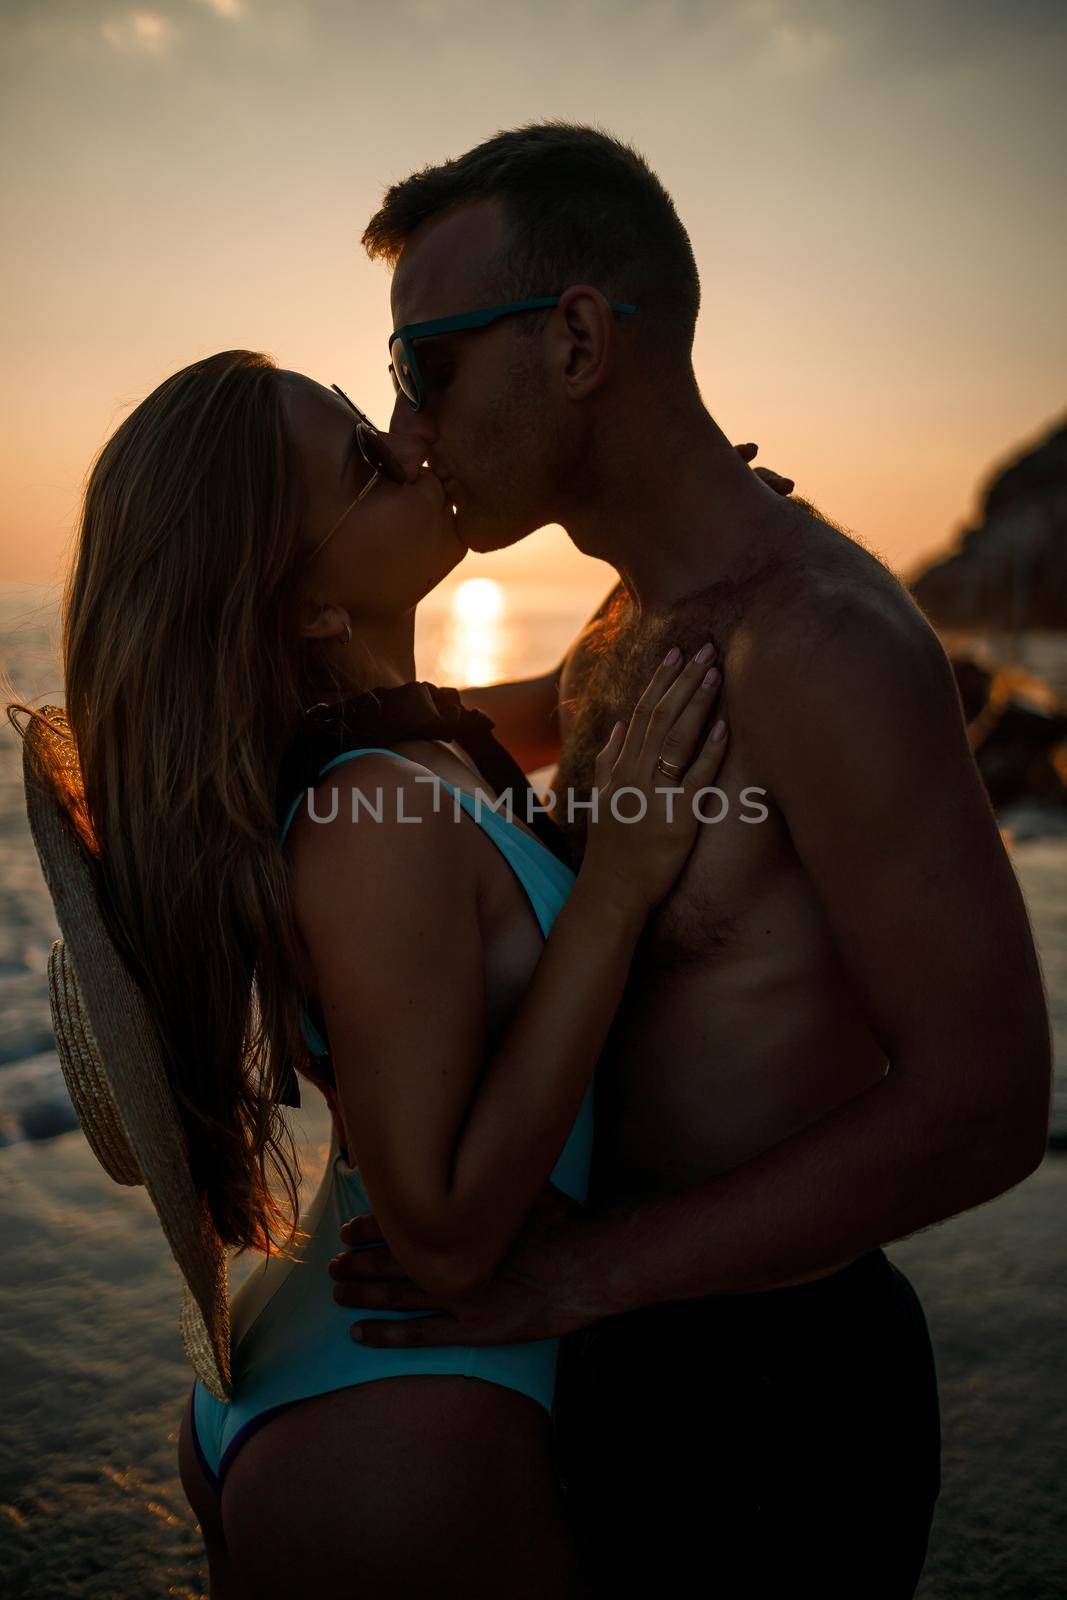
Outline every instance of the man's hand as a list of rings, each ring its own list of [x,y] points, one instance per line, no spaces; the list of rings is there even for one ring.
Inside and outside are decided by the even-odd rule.
[[[598,1253],[596,1223],[586,1209],[550,1184],[542,1190],[508,1257],[488,1283],[441,1308],[441,1297],[422,1290],[404,1272],[384,1240],[373,1213],[357,1217],[341,1228],[344,1244],[373,1247],[345,1252],[330,1261],[334,1300],[352,1308],[425,1311],[428,1315],[401,1319],[374,1318],[353,1323],[352,1336],[368,1346],[392,1348],[520,1343],[561,1336],[595,1321],[615,1309],[604,1301],[596,1258]]]
[[[794,480],[783,476],[766,467],[757,467],[752,470],[775,492],[784,496],[789,495],[795,487]],[[737,452],[745,462],[751,462],[758,452],[758,445],[754,443],[745,443],[734,446]]]

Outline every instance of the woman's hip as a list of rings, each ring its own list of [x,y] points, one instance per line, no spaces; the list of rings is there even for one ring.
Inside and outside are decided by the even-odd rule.
[[[227,1546],[244,1579],[258,1595],[329,1591],[367,1593],[508,1594],[580,1597],[577,1564],[553,1458],[550,1416],[545,1407],[529,1396],[499,1384],[455,1376],[407,1376],[369,1382],[309,1398],[275,1414],[247,1440],[226,1473],[220,1502]]]

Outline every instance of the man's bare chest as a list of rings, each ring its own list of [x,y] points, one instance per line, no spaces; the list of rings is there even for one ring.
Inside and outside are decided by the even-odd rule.
[[[675,965],[714,959],[743,960],[747,951],[763,955],[769,937],[797,919],[798,901],[807,898],[807,888],[778,807],[740,740],[733,741],[715,783],[696,802],[699,825],[693,849],[674,887],[649,919],[639,952],[641,965]]]
[[[729,648],[718,647],[725,682],[708,724],[722,714],[730,727],[728,752],[714,783],[696,802],[700,823],[694,848],[675,886],[650,919],[638,956],[642,965],[675,965],[761,946],[787,921],[793,924],[809,892],[786,827],[753,748],[729,685]],[[582,801],[590,792],[595,759],[616,720],[628,720],[659,658],[659,638],[640,651],[617,651],[599,660],[578,684],[564,721],[564,743],[557,783],[557,818],[572,836],[579,854],[584,843]],[[710,631],[706,622],[697,624],[690,646],[695,650]],[[568,807],[573,797],[579,801],[571,816]]]

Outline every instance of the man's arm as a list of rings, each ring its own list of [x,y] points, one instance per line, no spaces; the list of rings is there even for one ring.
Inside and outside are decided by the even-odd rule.
[[[1042,979],[1023,899],[968,747],[952,671],[938,640],[907,597],[826,597],[797,627],[771,632],[752,659],[731,664],[732,721],[753,735],[754,762],[781,811],[890,1066],[886,1079],[830,1115],[733,1171],[686,1190],[606,1210],[591,1220],[597,1261],[604,1266],[604,1312],[704,1294],[751,1291],[804,1281],[996,1196],[1033,1172],[1045,1152],[1051,1083],[1051,1044]]]
[[[461,689],[461,699],[466,708],[481,710],[493,719],[495,735],[515,759],[524,772],[529,773],[558,760],[560,737],[558,710],[561,663],[548,672],[532,678]]]
[[[568,668],[591,628],[607,611],[622,586],[618,583],[589,619],[560,662],[548,672],[536,677],[479,687],[466,687],[460,693],[465,706],[483,711],[493,719],[495,735],[527,773],[556,763],[559,758],[562,731],[560,716],[561,685]]]

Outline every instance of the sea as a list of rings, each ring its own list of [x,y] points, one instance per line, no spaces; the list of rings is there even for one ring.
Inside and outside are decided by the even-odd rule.
[[[54,1052],[46,978],[47,955],[59,931],[26,822],[20,743],[5,717],[0,724],[0,1145],[48,1140],[77,1126]],[[472,578],[428,598],[420,609],[416,635],[416,672],[421,679],[459,685],[532,675],[554,665],[592,609],[587,600],[557,586],[503,585],[486,578]],[[0,588],[0,669],[14,684],[20,697],[34,704],[63,703],[58,654],[58,597],[55,587],[20,585]],[[1067,878],[1067,837],[1038,836],[1029,822],[1013,848],[1025,863],[1024,888],[1030,903],[1042,902],[1041,920],[1058,942],[1067,939],[1067,907],[1060,900]],[[1038,674],[1067,701],[1067,634],[1040,634],[1009,642],[1020,671]],[[1062,1052],[1053,1118],[1053,1143],[1067,1142],[1067,1064]],[[953,647],[970,649],[979,659],[1002,657],[1009,641],[975,635],[954,637]],[[1050,996],[1062,1039],[1067,1001],[1058,984]]]

